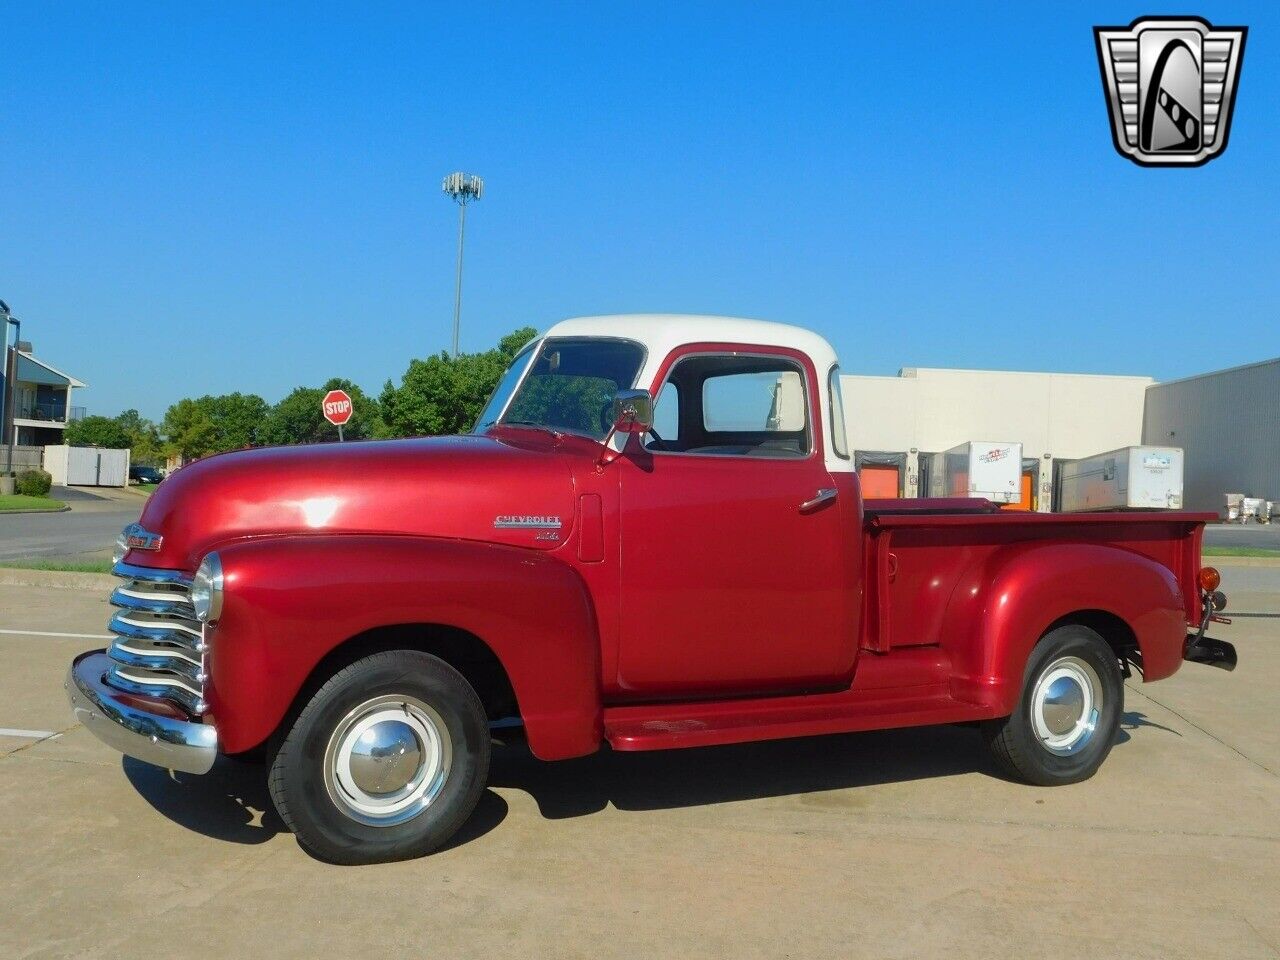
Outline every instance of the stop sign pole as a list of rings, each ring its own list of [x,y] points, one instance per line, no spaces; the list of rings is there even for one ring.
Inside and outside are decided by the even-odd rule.
[[[336,389],[328,392],[322,400],[322,413],[326,420],[338,427],[339,442],[344,441],[343,427],[351,418],[353,411],[353,404],[349,395],[344,390]]]

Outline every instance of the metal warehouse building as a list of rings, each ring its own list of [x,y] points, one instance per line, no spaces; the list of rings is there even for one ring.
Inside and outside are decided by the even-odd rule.
[[[926,496],[923,473],[928,456],[972,440],[1023,444],[1023,508],[1047,511],[1053,508],[1055,465],[1138,444],[1180,447],[1185,451],[1184,507],[1222,513],[1226,492],[1280,501],[1280,363],[1279,359],[1164,383],[1150,377],[923,368],[903,368],[896,377],[848,375],[840,377],[850,443],[867,497]]]
[[[1147,391],[1142,434],[1144,444],[1182,447],[1185,453],[1184,504],[1189,509],[1222,512],[1226,492],[1280,502],[1280,358],[1151,386]]]

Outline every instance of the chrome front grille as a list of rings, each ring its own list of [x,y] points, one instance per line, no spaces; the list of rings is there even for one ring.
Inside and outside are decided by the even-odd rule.
[[[189,596],[191,578],[176,571],[155,569],[118,562],[112,572],[124,581],[111,595],[110,603],[118,609],[107,626],[114,638],[107,651],[112,663],[106,677],[107,684],[128,692],[171,700],[193,715],[201,715],[207,710],[204,696],[207,677],[206,645],[202,624],[197,620]]]

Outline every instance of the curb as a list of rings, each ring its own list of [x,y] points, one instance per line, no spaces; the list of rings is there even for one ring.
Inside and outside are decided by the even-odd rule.
[[[0,510],[0,516],[19,515],[48,514],[67,512],[71,510],[70,504],[64,503],[61,507],[48,509],[5,510]]]
[[[1280,567],[1280,557],[1254,557],[1232,556],[1219,556],[1207,555],[1202,557],[1203,565],[1218,567],[1238,566],[1251,567]]]
[[[109,593],[118,582],[117,578],[109,574],[12,568],[0,568],[0,585],[48,587],[64,589],[90,590],[94,592]]]

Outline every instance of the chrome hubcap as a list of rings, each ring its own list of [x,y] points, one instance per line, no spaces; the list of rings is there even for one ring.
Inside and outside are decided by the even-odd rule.
[[[1065,756],[1077,753],[1089,743],[1096,731],[1103,702],[1102,683],[1092,665],[1076,657],[1065,657],[1051,663],[1042,673],[1033,690],[1031,705],[1031,718],[1034,731],[1047,750]]]
[[[326,789],[338,809],[356,821],[373,826],[388,826],[404,822],[420,814],[439,795],[451,766],[451,744],[443,718],[433,707],[413,697],[382,696],[356,707],[337,725],[326,748],[324,766]]]
[[[349,761],[351,778],[357,788],[372,796],[385,796],[404,790],[422,764],[421,745],[411,724],[398,719],[383,719],[366,728],[352,746]]]

